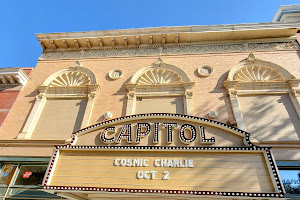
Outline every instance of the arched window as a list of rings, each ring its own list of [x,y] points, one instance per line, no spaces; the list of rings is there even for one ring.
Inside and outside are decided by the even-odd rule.
[[[227,81],[225,81],[224,85],[228,90],[234,115],[236,119],[238,127],[251,133],[251,136],[259,141],[291,141],[300,139],[300,122],[299,117],[300,115],[298,95],[296,91],[300,81],[290,74],[288,71],[276,64],[258,59],[252,54],[250,54],[247,59],[242,60],[240,64],[230,70]]]
[[[88,126],[89,121],[94,101],[95,94],[99,87],[96,81],[95,75],[89,70],[81,66],[80,62],[78,60],[75,65],[69,68],[57,72],[53,74],[42,84],[38,87],[39,93],[36,97],[36,102],[24,127],[22,133],[19,134],[18,139],[55,139],[64,140],[69,138],[72,132],[79,130],[80,128]]]
[[[192,83],[183,70],[175,66],[171,65],[165,63],[159,58],[156,62],[149,66],[141,69],[135,73],[130,82],[126,84],[128,91],[128,98],[126,115],[138,114],[143,113],[173,113],[193,115],[193,105],[192,98],[193,94],[192,89],[194,85],[194,81]]]

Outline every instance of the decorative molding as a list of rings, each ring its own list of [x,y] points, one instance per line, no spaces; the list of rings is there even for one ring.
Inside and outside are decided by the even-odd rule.
[[[235,74],[233,79],[237,81],[245,82],[258,81],[284,81],[284,77],[279,73],[273,69],[263,66],[259,66],[256,65],[252,66],[247,66],[241,69]]]
[[[42,86],[46,86],[46,87],[50,86],[52,82],[60,76],[63,76],[63,74],[67,74],[71,72],[79,72],[79,74],[86,76],[90,80],[88,84],[85,85],[87,85],[92,84],[90,85],[96,84],[96,78],[93,72],[90,70],[86,68],[82,67],[80,61],[76,61],[76,63],[72,66],[66,69],[61,70],[57,72],[56,72],[47,78],[41,85]],[[68,75],[74,75],[76,76],[75,77],[72,78],[77,78],[77,79],[81,77],[82,76],[77,77],[76,74],[72,74],[72,73]]]
[[[167,64],[162,61],[161,58],[158,58],[155,62],[147,67],[141,69],[136,72],[132,78],[129,83],[132,84],[138,84],[140,77],[142,76],[149,71],[159,69],[164,69],[167,71],[171,72],[175,75],[176,74],[181,79],[181,83],[190,82],[190,80],[184,71],[178,67],[177,67],[173,65]],[[161,78],[161,75],[160,76]]]
[[[227,81],[240,81],[244,82],[261,81],[283,81],[287,80],[296,79],[295,78],[292,74],[282,67],[274,63],[266,61],[261,60],[256,58],[253,53],[250,53],[248,57],[240,62],[240,64],[236,66],[231,69],[228,75]],[[271,74],[271,77],[267,76]]]
[[[82,86],[87,85],[91,83],[91,81],[87,74],[84,73],[79,71],[69,71],[71,72],[66,72],[60,75],[54,80],[52,82],[50,85],[50,87],[59,87],[76,86]]]
[[[137,83],[141,85],[161,84],[167,84],[180,83],[182,82],[182,78],[175,72],[168,69],[161,68],[158,68],[154,69],[150,69],[150,70],[145,72],[144,74],[140,76]]]
[[[25,85],[29,79],[29,76],[24,72],[22,68],[1,68],[0,71],[0,85]]]
[[[66,69],[61,70],[51,75],[38,87],[39,93],[36,97],[36,101],[32,110],[28,118],[22,131],[17,138],[20,139],[30,139],[41,114],[48,98],[57,98],[61,99],[72,98],[86,98],[88,99],[86,107],[82,121],[82,127],[87,126],[89,122],[95,98],[96,92],[99,88],[94,73],[88,69],[81,66],[81,64],[78,60],[74,65]]]
[[[71,50],[47,51],[42,53],[38,60],[66,59],[90,58],[107,57],[122,57],[145,56],[170,55],[187,54],[193,54],[216,53],[236,52],[267,51],[292,50],[300,50],[299,46],[295,40],[290,42],[281,42],[259,43],[228,44],[214,45],[189,45],[183,44],[165,45],[163,46],[157,45],[134,47],[112,48],[89,49]]]
[[[298,116],[300,119],[300,99],[297,98],[297,90],[299,86],[300,80],[295,78],[292,74],[282,67],[274,63],[257,59],[251,52],[248,57],[240,62],[240,64],[232,68],[229,73],[227,79],[224,83],[224,87],[228,90],[228,95],[229,95],[234,116],[238,126],[241,129],[246,130],[242,112],[239,103],[238,96],[245,95],[259,95],[266,94],[264,95],[280,94],[284,93],[289,94],[291,101]]]
[[[184,113],[186,114],[193,115],[193,105],[192,98],[193,94],[192,89],[194,85],[183,70],[175,66],[164,63],[159,57],[156,62],[149,66],[141,69],[136,72],[130,81],[126,85],[128,92],[128,99],[127,106],[126,115],[130,115],[135,114],[136,106],[136,98],[143,96],[153,97],[158,96],[180,96],[184,97]]]

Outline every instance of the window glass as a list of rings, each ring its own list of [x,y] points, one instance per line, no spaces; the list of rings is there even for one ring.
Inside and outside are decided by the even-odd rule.
[[[9,185],[11,180],[13,176],[17,166],[15,165],[14,165],[7,164],[3,165],[0,176],[0,184],[3,185],[7,185],[7,186]]]
[[[298,170],[279,170],[280,175],[286,192],[288,194],[300,194],[300,169]]]
[[[46,171],[47,170],[47,166],[39,165],[40,166],[34,165],[21,165],[20,168],[18,175],[14,184],[15,185],[38,185],[42,184],[43,179]]]

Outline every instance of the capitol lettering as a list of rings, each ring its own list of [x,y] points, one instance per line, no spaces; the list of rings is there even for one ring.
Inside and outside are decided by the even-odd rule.
[[[173,135],[174,129],[178,129],[178,136],[181,142],[185,144],[189,144],[195,141],[197,137],[200,137],[200,143],[214,144],[216,138],[212,137],[208,140],[205,136],[205,131],[203,126],[196,127],[190,124],[183,124],[179,126],[177,123],[154,123],[139,123],[135,124],[136,128],[135,133],[132,133],[133,128],[132,124],[124,124],[121,129],[117,132],[115,127],[106,127],[100,134],[100,140],[104,143],[108,144],[113,143],[121,143],[121,141],[125,140],[129,143],[133,143],[137,144],[141,142],[141,139],[146,137],[151,134],[153,134],[153,144],[159,143],[159,135],[161,134],[159,130],[166,129],[166,140],[169,145],[173,142]],[[185,133],[186,131],[190,132],[188,138]]]

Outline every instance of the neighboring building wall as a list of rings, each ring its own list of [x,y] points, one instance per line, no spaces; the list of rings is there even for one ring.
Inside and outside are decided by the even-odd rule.
[[[0,126],[2,125],[10,110],[18,95],[20,91],[18,90],[12,90],[8,88],[7,88],[0,91],[0,103],[1,101],[0,108]]]
[[[0,77],[1,75],[0,82],[0,128],[9,113],[11,109],[21,90],[26,83],[28,79],[28,76],[31,74],[32,68],[4,68],[0,69]],[[27,79],[26,81],[22,81],[18,78],[18,74],[23,76],[24,80]]]

